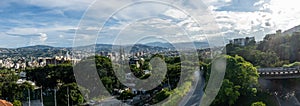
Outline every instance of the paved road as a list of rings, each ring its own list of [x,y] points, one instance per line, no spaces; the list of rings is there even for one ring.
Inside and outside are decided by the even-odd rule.
[[[205,85],[205,80],[201,73],[198,71],[194,73],[196,80],[198,80],[198,82],[197,82],[195,87],[191,89],[191,91],[183,98],[178,105],[179,106],[198,106],[200,105],[200,101],[204,92],[203,93],[203,89]],[[96,103],[96,106],[130,106],[128,105],[127,104],[120,101],[114,98],[109,98],[107,99],[102,101],[98,103]]]
[[[127,104],[120,101],[112,97],[113,98],[109,98],[107,99],[102,101],[95,104],[97,106],[130,106],[128,105]]]
[[[30,102],[30,106],[42,106],[42,102],[41,104],[40,100],[31,100]],[[29,104],[26,100],[26,102],[23,102],[22,105],[25,106],[29,106]]]
[[[198,71],[195,74],[196,78],[198,81],[195,87],[193,88],[192,89],[187,95],[188,96],[185,96],[183,100],[182,99],[178,106],[199,106],[200,104],[200,102],[204,92],[203,93],[203,89],[205,85],[205,80],[203,76],[202,76],[203,74]]]

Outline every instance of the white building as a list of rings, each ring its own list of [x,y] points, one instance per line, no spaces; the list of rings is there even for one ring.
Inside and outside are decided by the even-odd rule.
[[[241,46],[245,46],[254,41],[255,43],[255,37],[247,37],[245,38],[238,38],[231,40],[230,41],[231,44],[240,45]]]

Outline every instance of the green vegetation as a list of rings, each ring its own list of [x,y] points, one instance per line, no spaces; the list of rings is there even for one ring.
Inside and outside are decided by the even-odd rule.
[[[300,66],[300,62],[293,62],[295,63],[287,64],[285,64],[282,66],[286,68],[291,67],[295,67]]]
[[[52,65],[48,65],[45,67],[36,68],[34,69],[30,69],[26,70],[27,74],[29,80],[34,81],[36,82],[37,86],[41,86],[46,89],[53,89],[58,87],[63,84],[66,84],[75,82],[75,77],[73,72],[73,68],[71,63],[64,63],[66,64]]]
[[[21,101],[17,100],[14,100],[13,102],[13,106],[22,106],[22,105]]]
[[[0,97],[5,99],[6,100],[13,102],[15,100],[25,100],[28,98],[25,98],[25,94],[28,95],[27,93],[23,93],[28,91],[29,90],[31,91],[33,90],[33,86],[30,83],[26,82],[18,84],[17,83],[18,78],[19,80],[19,76],[15,74],[15,72],[8,70],[0,70],[0,89]]]
[[[255,96],[240,96],[236,102],[236,104],[234,105],[239,106],[249,106],[253,103],[259,101],[260,101],[264,103],[268,106],[277,106],[279,105],[277,100],[275,96],[269,93],[262,90],[258,90],[260,89],[258,87],[257,94],[256,92]]]
[[[217,96],[213,102],[212,104],[213,106],[224,105],[235,105],[240,96],[247,96],[252,97],[250,96],[255,96],[257,92],[258,80],[258,74],[256,68],[250,63],[244,60],[242,57],[238,56],[233,56],[235,57],[230,56],[226,56],[227,62],[226,71],[224,79],[220,90]],[[211,67],[211,63],[206,71],[205,69],[205,76],[210,76]],[[206,77],[206,81],[208,81],[209,77]]]
[[[51,65],[51,64],[44,67],[37,68],[33,69],[28,69],[26,70],[27,74],[29,80],[35,81],[37,86],[42,86],[44,91],[48,90],[46,89],[51,89],[51,91],[46,93],[48,94],[45,96],[44,102],[45,104],[54,105],[53,96],[54,98],[54,89],[58,89],[57,94],[58,101],[57,101],[59,105],[65,105],[67,104],[68,92],[69,96],[70,104],[74,104],[72,105],[83,103],[84,99],[82,95],[79,90],[79,88],[75,81],[75,77],[73,71],[73,67],[71,63],[63,63],[65,64]]]
[[[235,55],[234,57],[230,56],[226,56],[227,60],[227,66],[225,78],[219,93],[212,105],[237,105],[239,101],[243,101],[247,96],[246,100],[250,98],[252,102],[246,105],[251,105],[251,103],[257,100],[262,100],[260,99],[252,99],[259,95],[257,90],[258,84],[257,80],[258,76],[256,69],[253,65],[242,58],[242,57]],[[46,67],[40,68],[30,69],[26,70],[28,76],[30,76],[29,79],[36,82],[37,86],[43,86],[43,90],[50,89],[58,89],[57,93],[58,103],[60,105],[66,105],[68,100],[67,99],[69,95],[70,104],[74,105],[76,104],[80,104],[84,102],[84,96],[80,93],[79,89],[85,89],[78,86],[75,81],[72,64],[68,63],[63,64],[55,65],[47,65]],[[192,82],[192,76],[182,80],[184,81],[183,86],[177,87],[178,79],[182,70],[187,70],[184,72],[188,73],[192,72],[190,67],[182,67],[181,64],[186,64],[191,66],[195,64],[190,62],[184,61],[182,63],[179,57],[164,57],[160,55],[156,55],[158,56],[166,61],[167,65],[167,78],[163,80],[162,84],[158,87],[162,87],[166,84],[170,83],[169,87],[166,87],[154,94],[152,99],[149,103],[154,104],[166,99],[171,95],[172,95],[164,105],[176,105],[185,94],[189,92]],[[96,56],[95,59],[89,58],[77,64],[80,65],[90,65],[89,61],[95,61],[97,70],[101,80],[109,92],[112,93],[114,89],[125,89],[126,87],[120,83],[118,79],[115,75],[112,65],[119,65],[117,64],[112,64],[109,58],[100,56]],[[149,70],[153,70],[151,65],[149,62],[150,59],[145,59],[139,68],[134,64],[129,67],[125,68],[126,69],[130,68],[135,75],[139,75],[141,79],[142,78],[146,78],[150,75],[144,75],[143,70],[147,69]],[[131,99],[135,96],[130,90],[126,90],[119,95],[118,99],[122,100]],[[44,101],[46,104],[53,105],[53,91],[50,91],[45,97]],[[199,62],[200,66],[205,70],[205,76],[209,76],[210,72],[211,64],[207,64],[203,62]],[[11,73],[11,76],[1,80],[16,80],[19,78]],[[23,95],[13,97],[9,97],[13,100],[23,97]],[[13,82],[12,84],[4,87],[13,90],[13,88],[8,86],[15,86]],[[6,73],[5,75],[11,71],[1,71]],[[24,92],[27,88],[22,86]],[[90,91],[87,91],[88,96],[90,96]],[[3,92],[10,92],[5,90],[0,90]],[[10,93],[1,93],[4,94],[12,94]]]
[[[253,106],[265,106],[267,105],[262,102],[256,102],[250,105]]]
[[[58,90],[57,94],[57,98],[59,98],[58,101],[60,104],[67,105],[68,101],[67,103],[68,99],[67,101],[68,97],[70,101],[71,106],[72,105],[79,104],[84,102],[84,98],[81,93],[80,94],[79,88],[76,83],[69,83],[71,84],[67,84],[60,86],[62,87]],[[68,95],[68,93],[69,94],[69,98]]]
[[[297,32],[290,35],[284,35],[283,33],[271,34],[266,35],[264,39],[262,41],[255,45],[250,45],[242,46],[231,44],[226,45],[226,53],[231,56],[233,56],[237,55],[242,57],[247,61],[248,61],[258,68],[273,67],[295,68],[299,67],[300,65],[300,51],[300,46],[299,48],[300,42],[300,33]],[[273,95],[270,94],[265,91],[263,91],[258,87],[256,95],[257,96],[248,97],[250,96],[245,96],[241,95],[237,100],[236,103],[237,103],[242,100],[242,104],[234,104],[237,105],[250,105],[251,102],[260,101],[261,101],[267,105],[273,106],[274,105],[279,105],[275,102],[276,100]],[[284,80],[281,84],[285,84],[290,80]],[[224,89],[219,92],[223,92]]]
[[[228,55],[233,56],[238,55],[242,57],[247,61],[248,61],[254,65],[254,66],[265,67],[279,67],[283,65],[286,61],[280,59],[276,53],[276,52],[270,50],[268,51],[264,51],[258,50],[256,46],[255,45],[241,46],[232,44],[228,44],[227,46],[226,44],[226,52]]]
[[[258,77],[259,77],[256,69],[252,64],[236,54],[249,51],[243,51],[244,47],[237,47],[242,50],[230,52],[235,56],[226,56],[227,62],[226,74],[223,81],[222,86],[216,98],[213,102],[212,106],[223,105],[252,105],[253,102],[262,101],[268,105],[272,104],[273,101],[264,98],[271,98],[272,96],[259,90]],[[70,104],[75,105],[85,102],[84,97],[80,92],[79,89],[85,89],[80,87],[75,83],[75,79],[73,71],[73,66],[69,62],[64,64],[54,65],[48,65],[42,68],[28,69],[26,70],[29,80],[35,81],[38,86],[42,86],[44,91],[47,89],[58,89],[57,93],[58,103],[60,105],[66,105],[68,96],[69,95]],[[185,94],[189,92],[192,82],[192,76],[182,80],[184,81],[183,86],[177,87],[178,79],[181,73],[181,70],[187,70],[186,73],[192,72],[190,67],[182,67],[181,64],[187,64],[191,66],[196,64],[185,61],[181,61],[179,57],[164,57],[160,55],[156,55],[167,63],[167,76],[159,87],[162,87],[166,84],[170,83],[169,87],[165,87],[161,90],[154,94],[150,103],[153,104],[157,103],[170,97],[163,105],[176,105]],[[95,61],[97,70],[101,80],[109,92],[112,93],[114,89],[125,89],[126,87],[120,83],[113,70],[113,65],[119,65],[117,64],[111,64],[111,61],[108,57],[96,56],[94,60],[92,57],[77,64],[80,65],[91,65],[89,61]],[[0,79],[1,81],[1,97],[8,97],[9,101],[18,100],[26,100],[26,96],[23,92],[28,89],[34,89],[27,83],[18,86],[15,82],[18,78],[18,76],[7,70],[2,70]],[[153,70],[151,65],[149,62],[150,58],[146,58],[145,61],[140,61],[140,67],[133,63],[130,67],[125,67],[125,69],[131,69],[132,72],[141,79],[149,77],[151,74],[144,75],[143,70]],[[205,72],[204,75],[207,81],[210,75],[210,70],[212,65],[202,62],[198,62]],[[126,90],[119,95],[118,99],[122,100],[131,99],[135,96],[130,90]],[[49,91],[44,98],[44,103],[48,105],[54,105],[53,96],[54,96],[53,91]],[[269,66],[275,63],[267,63],[263,61],[253,61],[257,64],[266,64],[262,66]],[[287,66],[296,66],[300,64],[297,62]],[[270,53],[265,55],[274,56],[274,54]],[[90,96],[90,91],[87,91],[88,96]],[[253,51],[259,52],[259,50],[255,50]],[[260,52],[264,55],[265,52]],[[274,59],[273,57],[268,59]],[[267,59],[264,58],[260,60]]]
[[[79,89],[85,89],[79,87],[75,82],[75,78],[72,65],[73,64],[67,63],[64,64],[54,65],[48,65],[44,67],[40,68],[30,69],[26,70],[28,77],[29,75],[29,80],[35,81],[38,86],[42,86],[44,91],[47,89],[57,89],[57,98],[62,98],[58,102],[58,104],[63,105],[67,104],[68,92],[69,89],[69,96],[70,104],[79,104],[84,102],[84,97],[79,91]],[[117,69],[119,64],[113,64],[109,58],[101,56],[95,56],[95,58],[90,57],[84,60],[77,64],[77,66],[86,66],[85,69],[78,69],[83,70],[87,72],[81,73],[84,77],[88,75],[83,75],[89,73],[89,68],[91,67],[93,61],[95,61],[98,74],[102,82],[108,91],[112,94],[114,94],[114,89],[126,89],[127,87],[122,84],[115,75],[116,75],[113,69],[112,65],[116,65]],[[177,90],[173,90],[177,87],[177,85],[181,71],[181,63],[179,57],[164,57],[160,55],[155,55],[158,57],[166,60],[167,66],[167,76],[160,85],[156,88],[148,92],[151,92],[157,89],[161,88],[165,89],[165,93],[152,94],[154,95],[171,94],[175,94],[181,97],[188,92],[191,82],[187,83],[183,86]],[[150,59],[146,58],[145,61],[140,61],[140,67],[133,63],[130,67],[123,67],[123,69],[128,70],[130,69],[136,76],[142,79],[150,76],[152,74],[144,74],[143,70],[154,70],[151,65],[149,61]],[[119,95],[118,99],[130,99],[135,95],[130,92],[132,91],[126,90]],[[54,95],[53,92],[55,91],[50,91],[45,97],[44,103],[53,105],[53,100],[51,100]],[[170,95],[166,95],[164,96],[157,96],[151,100],[154,103],[163,100]],[[92,91],[88,91],[85,96],[90,98],[94,98],[97,96],[89,93],[94,91]],[[191,70],[187,67],[184,67],[185,70]],[[185,64],[191,64],[193,63],[185,62]],[[192,79],[185,79],[185,81],[190,80]],[[156,56],[154,56],[150,58],[153,58]],[[168,85],[168,87],[165,86]]]
[[[178,105],[178,104],[182,97],[183,97],[190,91],[192,84],[191,86],[191,81],[187,81],[189,82],[186,82],[182,85],[184,86],[181,86],[173,90],[172,92],[166,94],[172,94],[172,95],[166,102],[161,105],[166,106],[173,106]]]
[[[235,55],[234,57],[230,56],[226,56],[227,62],[226,71],[224,79],[222,85],[218,94],[214,101],[213,100],[212,106],[226,105],[247,106],[251,105],[253,102],[258,101],[263,101],[267,104],[271,106],[276,106],[275,102],[276,102],[275,98],[271,95],[268,93],[264,92],[260,90],[258,81],[259,75],[258,77],[257,69],[249,62],[248,62],[240,56]],[[207,70],[204,66],[205,72],[205,74],[206,82],[209,78],[210,74],[211,64],[209,64],[207,68]]]
[[[166,90],[168,89],[164,89],[160,91],[155,95],[154,95],[152,103],[154,104],[158,103],[163,100],[170,96],[171,95],[170,91]]]
[[[242,46],[231,44],[226,45],[226,54],[227,63],[225,76],[218,94],[211,105],[216,106],[222,105],[223,106],[264,106],[268,105],[273,106],[277,105],[274,96],[260,89],[258,81],[259,76],[256,68],[261,67],[295,67],[300,66],[300,47],[294,45],[300,45],[300,35],[296,34],[291,35],[282,36],[272,35],[267,35],[261,43],[257,44],[253,42],[246,46]],[[153,74],[145,74],[144,70],[155,71],[155,64],[151,64],[150,60],[157,57],[166,62],[167,68],[167,74],[161,84],[156,88],[146,92],[152,95],[150,102],[150,104],[158,103],[163,100],[168,99],[163,105],[177,105],[182,97],[189,92],[193,80],[192,76],[182,79],[182,86],[177,86],[179,81],[182,69],[187,74],[191,75],[193,68],[188,66],[199,65],[204,72],[204,76],[207,83],[210,76],[212,65],[209,60],[199,57],[201,61],[197,64],[182,60],[189,57],[182,56],[182,58],[176,57],[165,57],[161,55],[156,55],[137,62],[140,64],[132,64],[129,66],[122,66],[122,63],[112,64],[112,62],[109,58],[101,56],[90,57],[82,61],[75,66],[87,66],[86,69],[79,68],[79,70],[83,70],[87,72],[80,73],[88,79],[92,76],[83,75],[88,73],[94,62],[100,79],[110,94],[117,95],[119,100],[132,99],[135,95],[120,82],[116,75],[118,71],[113,70],[129,70],[138,78],[145,79],[151,76]],[[53,97],[54,95],[54,89],[57,89],[58,105],[66,105],[69,97],[69,104],[76,105],[85,102],[84,97],[94,98],[98,96],[87,90],[84,95],[80,93],[80,89],[86,89],[76,84],[72,63],[63,63],[65,64],[53,65],[48,65],[44,67],[30,69],[26,69],[28,80],[36,82],[36,86],[42,86],[43,90],[46,94],[44,101],[46,105],[54,105]],[[19,106],[21,101],[28,99],[26,94],[27,90],[33,91],[34,90],[32,85],[26,82],[18,85],[16,82],[19,78],[13,71],[7,70],[0,70],[0,97],[13,102],[14,105]],[[116,93],[114,89],[125,90],[121,93]],[[95,86],[93,83],[89,86]],[[182,66],[183,63],[187,66]],[[50,89],[50,91],[45,91]]]
[[[299,33],[295,33],[291,35],[288,35],[269,34],[264,37],[264,40],[257,44],[242,46],[231,44],[226,45],[226,52],[227,54],[232,56],[237,55],[242,56],[247,61],[251,62],[254,66],[265,67],[280,67],[284,64],[292,63],[293,62],[300,61],[300,47],[297,45],[300,45],[300,35]]]
[[[122,92],[118,98],[120,100],[132,99],[134,95],[133,92],[132,94],[130,90],[126,90]]]
[[[291,35],[282,35],[270,34],[266,36],[265,37],[263,41],[259,44],[258,43],[257,49],[264,52],[271,51],[275,52],[280,59],[280,60],[284,61],[293,62],[300,61],[300,46],[299,48],[300,42],[300,35],[299,33],[295,33]]]

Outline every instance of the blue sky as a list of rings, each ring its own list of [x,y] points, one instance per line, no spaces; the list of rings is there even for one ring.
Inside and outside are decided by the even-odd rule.
[[[126,4],[143,0],[109,0],[105,1],[89,0],[1,0],[0,5],[0,47],[12,48],[35,45],[46,45],[62,47],[69,47],[73,46],[75,32],[78,28],[77,40],[78,39],[83,41],[77,41],[83,44],[86,44],[82,42],[97,43],[112,43],[116,42],[123,43],[133,43],[143,37],[134,38],[141,35],[148,36],[164,35],[162,38],[166,37],[172,39],[172,42],[181,42],[185,41],[183,35],[189,33],[189,37],[194,41],[205,41],[208,36],[214,36],[223,35],[226,39],[230,39],[238,37],[254,36],[258,39],[262,39],[265,34],[272,33],[278,29],[285,30],[300,24],[300,7],[291,0],[203,0],[201,5],[197,5],[205,10],[210,15],[202,14],[196,17],[200,25],[195,25],[190,17],[188,17],[178,10],[167,6],[149,4],[138,5],[134,5],[119,11],[108,20],[103,16],[111,15],[111,8],[115,9],[123,7]],[[186,0],[182,3],[183,7],[187,7],[188,3],[193,1]],[[155,17],[136,20],[140,17],[151,16],[155,14]],[[82,20],[84,13],[89,18]],[[101,27],[101,22],[106,22],[104,27]],[[93,6],[85,13],[85,12],[91,4]],[[90,36],[97,33],[102,36]],[[217,26],[208,26],[212,23]],[[99,33],[98,32],[100,28],[103,28]],[[217,30],[213,27],[218,27]],[[78,26],[80,22],[83,23]],[[182,32],[187,31],[187,33]]]

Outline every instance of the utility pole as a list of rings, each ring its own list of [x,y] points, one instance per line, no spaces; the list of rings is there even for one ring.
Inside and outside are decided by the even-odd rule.
[[[54,106],[57,106],[56,95],[56,88],[54,88]]]
[[[54,98],[55,106],[57,106],[56,93],[56,89],[54,89]]]
[[[70,106],[69,101],[69,87],[67,87],[67,91],[68,99],[68,106]]]
[[[29,96],[28,101],[28,105],[31,106],[30,99],[30,90],[28,88],[28,98]]]
[[[43,103],[43,96],[42,85],[41,88],[41,100],[42,106],[44,106]]]

